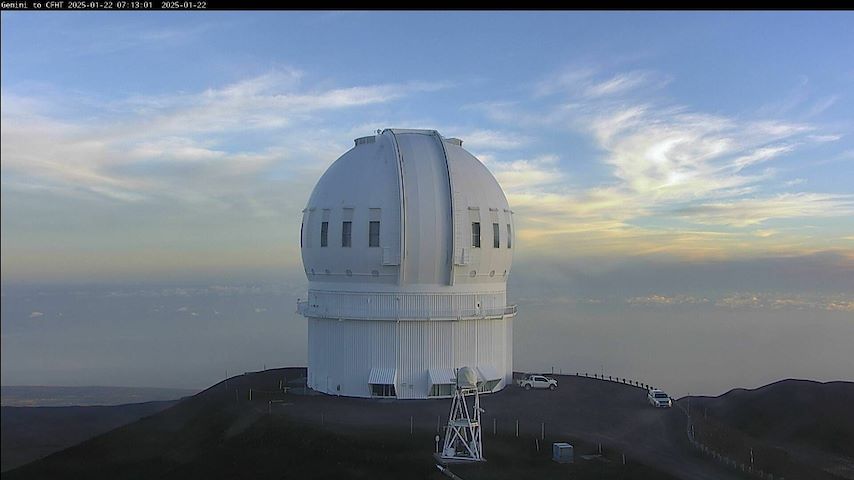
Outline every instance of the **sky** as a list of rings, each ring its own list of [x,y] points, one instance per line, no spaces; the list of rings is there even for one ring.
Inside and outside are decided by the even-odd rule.
[[[318,177],[359,138],[381,128],[429,128],[461,140],[497,176],[517,217],[517,244],[509,295],[539,313],[520,332],[523,339],[537,331],[562,332],[567,304],[591,324],[607,319],[665,318],[676,323],[698,311],[727,338],[726,319],[736,311],[747,322],[810,316],[837,339],[854,341],[850,318],[854,308],[854,34],[852,12],[90,12],[2,12],[2,120],[2,282],[4,287],[54,285],[193,285],[279,284],[295,295],[306,287],[298,248],[300,214]],[[835,365],[854,365],[841,348],[801,375],[839,378]],[[605,362],[591,354],[559,358],[564,364]],[[788,373],[769,367],[744,382],[758,382]],[[19,331],[4,317],[4,349]],[[586,317],[597,304],[610,307]],[[532,356],[529,365],[549,366]],[[19,381],[39,376],[31,369]],[[707,389],[724,388],[724,379]]]

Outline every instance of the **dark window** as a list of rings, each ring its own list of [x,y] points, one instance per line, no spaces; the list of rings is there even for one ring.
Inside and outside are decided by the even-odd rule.
[[[324,221],[321,226],[321,247],[327,247],[328,245],[328,222]]]
[[[372,393],[372,396],[379,397],[395,397],[396,395],[395,386],[392,384],[370,384]]]
[[[480,222],[472,222],[472,246],[476,248],[480,248],[481,246]]]
[[[497,386],[500,381],[501,380],[489,380],[489,381],[482,382],[478,388],[479,392],[492,392],[496,386]]]
[[[450,396],[453,394],[453,390],[454,384],[432,384],[431,389],[430,396]]]
[[[301,222],[300,235],[300,246],[302,249],[303,245],[303,234],[304,222]]]
[[[500,227],[498,223],[493,223],[493,247],[496,248],[500,248],[500,241],[499,237],[500,233]]]
[[[344,221],[342,225],[342,247],[351,247],[351,241],[352,221]]]
[[[512,236],[511,225],[507,223],[507,248],[511,248],[512,246]]]
[[[379,247],[380,241],[380,221],[371,221],[369,225],[369,247]]]

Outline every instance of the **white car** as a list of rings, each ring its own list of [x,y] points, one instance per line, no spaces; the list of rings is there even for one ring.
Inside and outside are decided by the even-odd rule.
[[[672,408],[672,401],[668,394],[659,389],[650,389],[648,393],[648,400],[650,404],[657,408]]]
[[[542,389],[548,389],[553,390],[557,388],[558,384],[557,380],[540,375],[527,375],[524,379],[520,380],[519,384],[523,389],[529,390],[533,388]]]

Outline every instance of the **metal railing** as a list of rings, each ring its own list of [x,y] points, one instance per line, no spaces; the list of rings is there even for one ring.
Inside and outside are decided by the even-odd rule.
[[[391,313],[385,312],[369,315],[351,310],[338,308],[331,308],[321,305],[312,305],[307,301],[297,301],[297,313],[304,316],[311,317],[340,318],[359,320],[386,319],[391,320],[450,320],[476,318],[492,318],[508,316],[515,316],[517,312],[517,305],[508,305],[503,307],[489,308],[458,309],[406,312],[397,312]]]

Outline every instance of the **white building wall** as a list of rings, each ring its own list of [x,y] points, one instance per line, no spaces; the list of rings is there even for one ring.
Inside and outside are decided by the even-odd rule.
[[[508,331],[512,331],[512,315],[493,319],[483,318],[453,321],[344,320],[310,317],[308,330],[309,344],[309,386],[318,391],[333,395],[371,397],[368,381],[372,368],[394,368],[397,372],[396,390],[398,399],[427,398],[430,389],[429,368],[492,367],[508,374],[498,388],[502,388],[512,373],[512,360],[508,362],[508,346],[512,348],[512,339],[508,340]]]
[[[317,290],[313,289],[309,291],[305,314],[333,318],[409,319],[450,318],[483,315],[500,315],[506,307],[506,292],[502,290],[496,291],[447,293],[443,292],[420,292],[416,293],[396,292],[342,292]]]
[[[366,397],[371,394],[368,382],[372,368],[396,369],[397,398],[425,398],[429,392],[429,368],[489,367],[507,373],[506,382],[512,379],[512,325],[516,307],[506,305],[506,286],[514,249],[507,246],[515,231],[513,216],[501,187],[485,166],[456,141],[445,140],[436,131],[388,129],[377,135],[357,139],[354,147],[334,162],[319,180],[303,212],[301,247],[304,268],[309,282],[308,299],[297,304],[301,314],[308,318],[308,385],[316,390],[331,394]],[[371,246],[370,225],[374,221],[380,221],[379,245]],[[480,248],[472,246],[472,222],[480,222]],[[343,222],[352,222],[349,246],[342,243]],[[493,246],[493,222],[499,225],[499,247]],[[323,222],[327,222],[327,242],[321,247]]]
[[[505,384],[509,385],[513,383],[513,324],[516,316],[507,317],[505,332],[505,366],[504,370],[506,373]]]

